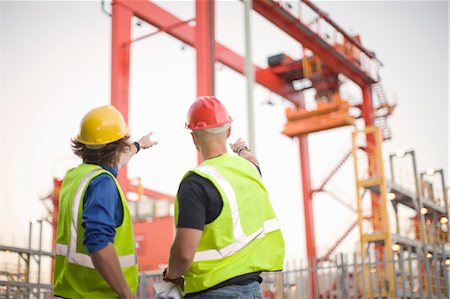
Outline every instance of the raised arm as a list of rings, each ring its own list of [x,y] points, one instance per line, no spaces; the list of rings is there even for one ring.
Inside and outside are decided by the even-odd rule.
[[[240,137],[234,144],[230,142],[230,146],[233,151],[234,152],[240,156],[253,163],[257,166],[259,167],[259,163],[256,157],[252,154],[245,141],[243,141]]]
[[[141,138],[137,143],[139,144],[139,150],[136,145],[132,144],[131,144],[125,152],[121,153],[118,165],[117,165],[119,169],[121,168],[128,163],[132,156],[137,153],[140,149],[147,149],[159,143],[156,141],[152,141],[150,136],[154,133],[152,132],[151,132]]]

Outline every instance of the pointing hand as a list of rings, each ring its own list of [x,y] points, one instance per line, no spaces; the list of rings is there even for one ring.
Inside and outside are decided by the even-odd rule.
[[[151,137],[153,133],[154,132],[151,132],[141,138],[138,142],[140,146],[142,149],[146,149],[151,147],[159,143],[157,142],[159,141],[153,141],[152,142]]]

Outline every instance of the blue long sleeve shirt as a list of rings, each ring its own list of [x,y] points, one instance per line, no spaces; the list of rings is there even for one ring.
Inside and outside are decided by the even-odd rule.
[[[82,226],[85,230],[83,238],[83,244],[91,254],[105,247],[110,243],[114,243],[114,239],[117,227],[121,225],[123,220],[123,207],[117,187],[111,176],[107,174],[101,174],[93,179],[88,186],[84,195],[82,221]],[[118,167],[113,167],[101,165],[102,168],[110,172],[116,177],[118,172]]]

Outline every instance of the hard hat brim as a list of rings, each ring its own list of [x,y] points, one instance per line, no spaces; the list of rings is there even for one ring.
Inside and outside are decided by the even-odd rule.
[[[117,136],[102,140],[97,139],[96,141],[88,140],[84,139],[80,134],[77,135],[75,139],[81,143],[87,145],[103,145],[107,144],[112,143],[121,139],[129,134],[131,130],[127,127],[126,130],[117,135]]]

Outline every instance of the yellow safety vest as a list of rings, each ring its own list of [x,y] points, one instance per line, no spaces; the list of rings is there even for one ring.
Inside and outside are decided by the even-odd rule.
[[[205,290],[231,278],[248,273],[263,271],[280,271],[283,267],[285,246],[279,224],[269,199],[268,193],[263,184],[256,168],[252,163],[238,156],[228,154],[224,154],[218,157],[204,161],[201,165],[187,173],[185,177],[193,172],[211,181],[220,193],[223,203],[223,207],[219,216],[212,222],[205,225],[201,239],[191,267],[185,274],[185,290],[187,294]],[[178,197],[175,203],[175,222],[178,222]]]
[[[133,293],[136,293],[138,282],[138,271],[131,217],[125,197],[115,177],[109,172],[97,165],[87,164],[80,164],[79,166],[69,171],[63,180],[60,192],[59,205],[58,227],[57,227],[55,268],[54,277],[54,291],[55,295],[71,298],[115,298],[119,297],[94,267],[87,249],[83,244],[84,229],[81,224],[83,209],[83,202],[84,194],[91,180],[102,173],[108,174],[114,179],[121,198],[123,209],[123,222],[116,230],[114,244],[124,276]]]

